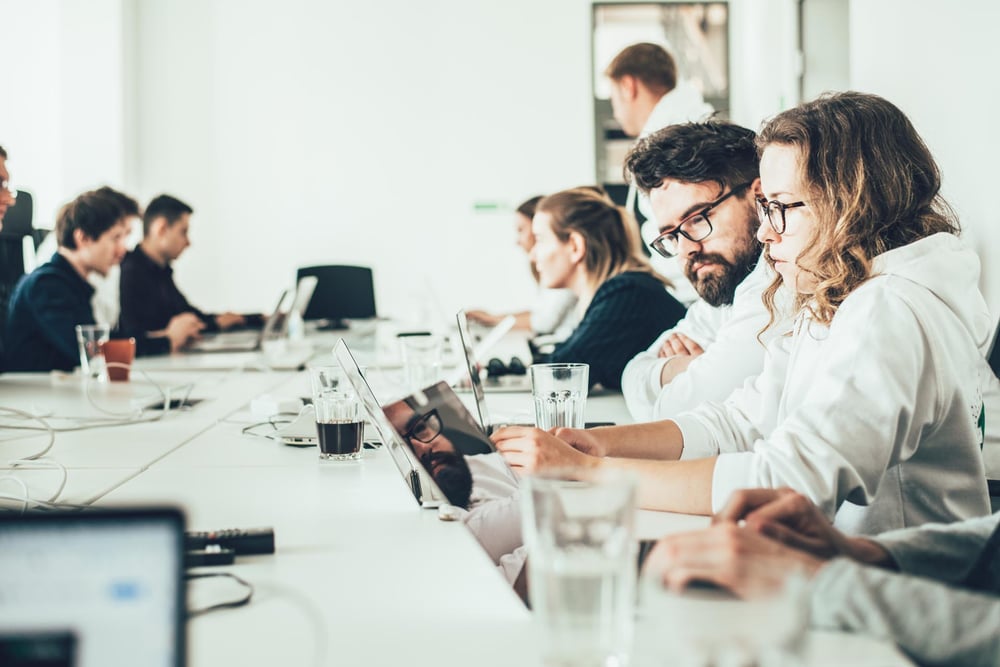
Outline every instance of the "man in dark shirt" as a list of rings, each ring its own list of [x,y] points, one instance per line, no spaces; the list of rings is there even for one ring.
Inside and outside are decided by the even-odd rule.
[[[92,271],[104,275],[125,255],[125,242],[128,232],[125,214],[115,198],[99,191],[85,193],[64,207],[58,217],[55,231],[60,248],[52,260],[21,279],[11,297],[7,327],[7,370],[24,371],[72,370],[79,362],[75,325],[95,323],[91,302],[94,289],[85,279]],[[193,322],[178,317],[161,330],[147,335],[144,331],[126,329],[115,332],[112,337],[136,337],[137,354],[166,353],[183,345],[195,331]]]
[[[198,317],[207,331],[216,331],[249,324],[246,317],[230,312],[214,315],[204,313],[190,304],[174,283],[171,264],[190,244],[188,233],[192,208],[183,202],[168,195],[160,195],[150,202],[143,217],[144,240],[122,260],[120,289],[121,309],[120,322],[124,328],[149,331],[162,329],[171,318],[182,313],[192,313]],[[253,324],[263,324],[258,316]]]

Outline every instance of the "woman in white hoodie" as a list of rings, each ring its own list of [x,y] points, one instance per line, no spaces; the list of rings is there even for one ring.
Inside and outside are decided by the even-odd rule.
[[[981,454],[982,383],[988,372],[983,357],[991,329],[989,314],[978,288],[979,260],[957,237],[958,226],[939,194],[940,176],[934,160],[906,116],[892,104],[872,94],[844,93],[826,96],[778,115],[766,125],[757,140],[762,154],[759,202],[762,222],[758,235],[778,276],[765,298],[773,313],[773,295],[782,281],[796,290],[798,314],[793,330],[769,343],[764,371],[722,403],[708,403],[668,421],[585,431],[561,430],[552,435],[535,429],[511,427],[493,435],[511,465],[528,470],[563,465],[622,467],[638,472],[642,506],[704,515],[719,509],[735,489],[789,486],[811,498],[843,531],[868,533],[987,514],[989,507]]]

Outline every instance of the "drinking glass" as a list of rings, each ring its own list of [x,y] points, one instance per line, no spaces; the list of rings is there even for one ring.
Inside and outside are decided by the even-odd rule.
[[[634,538],[637,486],[635,477],[619,471],[556,470],[524,478],[522,498],[524,542],[528,551],[528,576],[531,607],[542,632],[544,662],[550,666],[615,667],[626,665],[630,657],[634,617],[637,543]]]
[[[584,363],[556,363],[554,364],[533,364],[529,369],[535,413],[535,424],[539,429],[548,430],[555,427],[585,428],[585,407],[589,384],[589,365]]]
[[[310,368],[313,403],[317,428],[320,459],[326,461],[356,461],[361,459],[364,428],[364,420],[360,401],[344,372],[339,366],[315,366]]]

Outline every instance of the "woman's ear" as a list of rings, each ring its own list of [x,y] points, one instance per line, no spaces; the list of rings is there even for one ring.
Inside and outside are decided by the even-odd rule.
[[[574,264],[582,262],[586,254],[586,240],[578,231],[570,231],[567,243],[570,249],[570,257]]]

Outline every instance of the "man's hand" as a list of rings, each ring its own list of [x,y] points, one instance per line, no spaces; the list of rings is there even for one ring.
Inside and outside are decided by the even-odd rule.
[[[185,345],[192,339],[197,337],[199,333],[205,326],[203,322],[193,313],[187,312],[174,316],[167,325],[164,331],[166,337],[170,340],[172,352],[176,352]]]
[[[658,357],[663,358],[678,355],[685,355],[694,357],[704,353],[703,348],[697,343],[688,337],[680,333],[674,333],[664,341],[658,352]]]
[[[230,312],[226,312],[215,316],[215,321],[220,330],[226,330],[236,326],[242,326],[246,324],[246,320],[241,314]]]
[[[647,558],[644,569],[662,577],[664,584],[676,590],[682,589],[693,581],[706,581],[725,588],[744,598],[758,597],[780,590],[789,574],[798,572],[810,578],[822,567],[823,561],[807,553],[790,548],[755,531],[729,522],[715,525],[706,530],[667,536],[659,541]]]
[[[550,433],[531,427],[509,426],[492,433],[491,438],[512,469],[519,473],[528,473],[561,467],[574,467],[595,465],[599,459],[587,455]]]
[[[713,524],[719,524],[742,521],[751,529],[794,548],[805,551],[819,558],[827,559],[837,556],[847,556],[861,562],[891,567],[895,564],[890,554],[876,542],[863,538],[850,538],[838,531],[821,511],[806,497],[788,488],[776,489],[748,489],[735,492],[721,511],[713,517]]]

